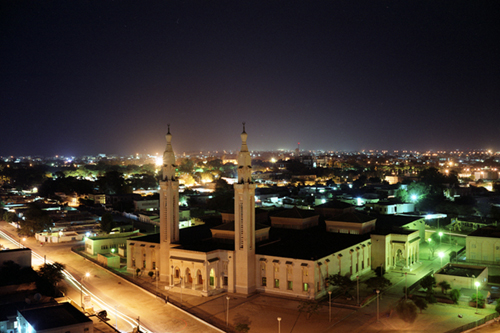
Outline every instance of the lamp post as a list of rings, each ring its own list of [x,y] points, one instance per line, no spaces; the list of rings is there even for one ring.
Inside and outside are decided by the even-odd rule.
[[[442,265],[442,260],[444,256],[444,253],[443,252],[439,252],[439,254],[438,254],[440,258],[440,264],[441,262],[440,267],[441,269]]]
[[[376,290],[377,296],[377,322],[379,322],[379,298],[380,290]]]
[[[358,307],[360,305],[359,298],[359,275],[356,276],[357,282],[357,303]]]
[[[477,281],[475,282],[476,290],[476,312],[474,313],[478,314],[478,289],[480,285],[481,284]]]
[[[180,277],[180,287],[181,291],[180,289],[181,299],[181,305],[182,303],[182,291],[183,287],[182,282],[183,284],[183,279],[184,278]]]
[[[332,291],[328,291],[329,297],[329,322],[331,322],[331,297]]]
[[[405,272],[405,301],[407,301],[407,295],[408,297],[407,288],[407,272]]]
[[[84,276],[82,276],[80,285],[81,295],[81,307],[84,312],[83,297],[83,282],[85,277],[87,277],[87,279],[90,275],[91,274],[87,272]]]
[[[156,278],[156,292],[158,295],[158,288],[159,278],[158,269],[159,268],[155,267],[155,271],[156,275],[155,280]]]
[[[440,238],[440,248],[441,246],[441,239],[443,235],[443,232],[439,232],[438,234]]]
[[[227,303],[226,318],[226,327],[228,327],[229,315],[229,301],[230,299],[227,295],[226,297]]]
[[[282,318],[281,317],[277,317],[278,323],[278,333],[280,333],[280,323]]]
[[[431,243],[432,239],[430,238],[428,238],[429,250],[429,261],[431,258],[431,248],[430,250],[431,246]]]

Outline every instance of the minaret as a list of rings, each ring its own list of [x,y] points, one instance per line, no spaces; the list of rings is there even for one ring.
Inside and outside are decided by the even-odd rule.
[[[172,284],[171,274],[169,265],[170,249],[172,243],[179,241],[179,183],[175,176],[176,167],[175,164],[175,157],[171,143],[172,136],[168,124],[168,132],[166,135],[167,145],[163,156],[162,179],[160,182],[160,248],[160,280],[168,282]]]
[[[247,137],[245,130],[245,123],[243,123],[243,131],[241,135],[242,144],[240,152],[238,154],[238,182],[234,184],[235,214],[235,289],[236,293],[247,294],[253,293],[256,289],[255,274],[255,191],[256,185],[252,183],[251,175],[252,171],[251,166],[251,157],[246,143]]]

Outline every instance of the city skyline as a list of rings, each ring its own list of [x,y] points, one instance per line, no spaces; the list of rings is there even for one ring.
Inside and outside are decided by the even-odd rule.
[[[472,3],[440,2],[304,2],[247,2],[229,3],[162,2],[138,3],[132,1],[64,4],[41,1],[36,3],[7,2],[2,15],[0,99],[4,124],[0,155],[68,155],[160,153],[164,150],[167,124],[171,125],[175,152],[238,150],[241,122],[246,121],[250,150],[255,151],[295,149],[300,141],[301,150],[351,151],[372,150],[499,150],[500,96],[500,48],[497,42],[499,3],[482,1]]]

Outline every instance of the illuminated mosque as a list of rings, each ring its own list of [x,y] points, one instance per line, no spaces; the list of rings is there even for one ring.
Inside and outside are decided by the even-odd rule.
[[[241,136],[241,146],[237,159],[237,180],[234,184],[234,220],[211,229],[208,237],[196,237],[189,233],[189,228],[179,231],[179,182],[175,174],[176,168],[170,127],[166,136],[167,145],[163,155],[162,178],[160,184],[160,233],[127,240],[127,269],[133,273],[137,268],[157,271],[161,282],[165,282],[168,290],[201,296],[209,296],[224,292],[248,295],[257,292],[312,299],[320,298],[327,293],[327,276],[334,274],[347,275],[353,280],[379,266],[388,270],[399,265],[406,269],[410,269],[419,263],[419,243],[422,238],[423,222],[415,217],[405,222],[405,227],[379,229],[376,218],[354,212],[354,208],[349,205],[336,209],[335,214],[329,214],[328,203],[317,208],[325,218],[326,228],[320,228],[317,224],[319,213],[294,208],[276,217],[271,226],[255,223],[255,193],[256,185],[252,180],[251,156],[247,144],[247,135],[244,124]],[[276,233],[276,237],[270,237],[270,233]]]

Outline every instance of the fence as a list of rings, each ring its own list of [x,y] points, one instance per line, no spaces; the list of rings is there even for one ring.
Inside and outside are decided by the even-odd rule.
[[[494,313],[489,315],[474,322],[469,323],[462,326],[445,332],[446,333],[459,333],[476,327],[482,325],[498,316],[498,313]]]

